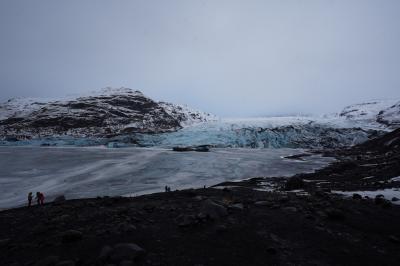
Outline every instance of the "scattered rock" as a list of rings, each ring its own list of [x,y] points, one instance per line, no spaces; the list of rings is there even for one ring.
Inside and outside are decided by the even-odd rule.
[[[199,145],[201,146],[190,147],[192,146],[182,147],[173,147],[173,151],[182,152],[194,151],[199,152],[209,152],[210,148],[209,149],[209,145]]]
[[[218,233],[222,233],[227,231],[227,227],[224,225],[218,225],[216,228],[216,232]]]
[[[173,147],[173,151],[182,152],[194,151],[194,148],[192,147]]]
[[[34,264],[36,266],[55,266],[59,261],[59,257],[55,256],[49,256],[39,261]]]
[[[134,265],[133,261],[127,260],[122,261],[119,265],[120,266],[134,266]]]
[[[375,204],[380,205],[384,208],[390,208],[392,205],[393,204],[389,201],[385,199],[383,195],[377,195],[374,200]]]
[[[196,217],[193,215],[188,215],[180,214],[176,219],[176,221],[180,227],[184,227],[196,224]]]
[[[392,207],[392,203],[390,201],[386,200],[385,200],[382,205],[383,208],[388,208]]]
[[[205,198],[202,196],[198,195],[194,197],[194,200],[197,201],[201,201]]]
[[[202,214],[214,220],[216,220],[220,218],[228,215],[228,213],[225,207],[216,203],[209,199],[208,199],[203,202],[203,203],[200,210]]]
[[[66,214],[63,215],[54,217],[54,219],[52,219],[52,222],[59,223],[66,222],[68,219],[69,221],[70,215]]]
[[[256,201],[254,204],[254,205],[259,206],[268,206],[271,204],[267,201]]]
[[[391,200],[395,202],[400,200],[396,197],[392,197],[392,199]]]
[[[389,240],[394,243],[399,244],[400,244],[400,239],[397,237],[393,235],[391,235],[390,237],[389,235]]]
[[[353,199],[357,200],[361,200],[362,198],[362,196],[360,194],[356,193],[355,192],[352,196]]]
[[[105,247],[104,245],[100,252],[98,259],[102,261],[108,260],[112,251],[113,251],[113,248],[107,245]]]
[[[374,203],[380,205],[378,204],[383,204],[385,201],[384,196],[382,195],[377,195],[375,198]]]
[[[333,220],[341,220],[345,219],[345,215],[344,212],[338,209],[336,209],[330,208],[326,210],[326,215],[328,219]]]
[[[288,206],[290,207],[286,207],[282,208],[284,211],[295,212],[297,212],[297,208],[295,207]]]
[[[272,255],[276,255],[277,254],[277,250],[273,247],[269,247],[266,249],[267,253],[268,253]]]
[[[76,230],[67,230],[69,231],[65,231],[62,235],[62,242],[64,243],[68,243],[78,241],[82,239],[83,235],[80,231]]]
[[[117,226],[119,232],[125,232],[127,233],[135,231],[137,229],[135,225],[127,223],[122,223]]]
[[[10,243],[10,239],[0,239],[0,247],[4,247],[8,245]]]
[[[284,203],[290,202],[288,201],[290,200],[288,196],[283,196],[279,198],[279,202]]]
[[[300,189],[304,188],[304,181],[300,177],[294,176],[293,176],[286,181],[285,186],[285,190],[291,190]]]
[[[243,210],[244,209],[244,205],[241,203],[237,203],[230,206],[230,207],[234,209],[236,209]]]
[[[145,254],[145,250],[136,244],[132,243],[122,243],[115,245],[110,255],[110,259],[115,262],[117,262],[125,260],[134,260]]]
[[[66,197],[63,195],[59,195],[61,196],[57,196],[53,201],[55,203],[60,203],[66,201]]]
[[[61,261],[56,264],[56,266],[74,266],[76,265],[74,261],[70,260],[64,260],[66,261]]]

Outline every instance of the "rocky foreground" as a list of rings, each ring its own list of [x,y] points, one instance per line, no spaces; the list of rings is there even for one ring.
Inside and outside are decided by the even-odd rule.
[[[103,198],[69,201],[0,212],[0,265],[182,265],[397,265],[400,258],[400,207],[380,204],[364,199],[345,199],[325,193],[303,196],[292,193],[283,194],[262,192],[243,188],[234,190],[202,189],[156,194],[133,198]]]
[[[399,175],[400,129],[385,136],[348,150],[329,152],[338,157],[338,162],[313,174],[298,175],[285,182],[276,177],[275,192],[259,191],[267,179],[255,179],[244,182],[219,184],[225,189],[209,188],[161,193],[132,198],[101,198],[78,200],[59,201],[39,206],[18,208],[0,212],[0,265],[162,265],[398,265],[400,260],[400,206],[390,199],[379,197],[367,198],[357,194],[346,198],[331,192],[336,189],[347,190],[391,188],[398,187],[397,181],[390,181],[392,177]],[[328,180],[323,183],[316,180]]]

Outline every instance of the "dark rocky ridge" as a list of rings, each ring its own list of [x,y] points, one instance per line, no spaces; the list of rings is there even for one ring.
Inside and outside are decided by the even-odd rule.
[[[116,135],[132,133],[157,133],[174,131],[181,128],[183,123],[189,121],[203,121],[207,120],[207,114],[195,111],[188,111],[177,105],[157,102],[145,96],[139,91],[135,91],[123,88],[119,89],[106,88],[96,95],[79,97],[75,99],[44,102],[34,102],[27,106],[18,108],[32,109],[31,111],[19,112],[11,110],[11,115],[0,121],[0,137],[12,136],[19,138],[24,138],[65,135],[85,137],[94,136],[102,137]],[[7,105],[2,108],[6,109]]]

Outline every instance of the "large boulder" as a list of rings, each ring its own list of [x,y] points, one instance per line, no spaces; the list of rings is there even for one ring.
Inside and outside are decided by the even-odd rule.
[[[205,216],[214,220],[220,219],[220,218],[228,215],[228,213],[227,209],[223,206],[212,201],[213,200],[208,199],[203,202],[203,203],[200,210],[201,214],[202,214]]]
[[[145,254],[145,250],[136,244],[134,243],[121,243],[115,245],[110,255],[110,259],[113,261],[117,262],[127,260],[133,260],[137,259]]]
[[[81,232],[77,230],[67,230],[69,231],[65,231],[62,235],[62,242],[65,243],[75,242],[81,240],[83,236],[82,232]]]
[[[55,203],[60,203],[66,201],[66,197],[64,195],[60,195],[56,197],[53,201]]]

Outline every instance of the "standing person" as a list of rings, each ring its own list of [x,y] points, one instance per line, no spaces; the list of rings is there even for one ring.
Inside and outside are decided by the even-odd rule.
[[[40,205],[40,192],[36,192],[36,197],[35,198],[37,201],[37,205]]]
[[[32,192],[29,192],[28,197],[28,206],[29,208],[32,204],[33,196]]]
[[[44,194],[42,192],[38,192],[40,193],[39,196],[40,205],[44,205]]]

